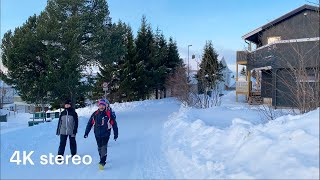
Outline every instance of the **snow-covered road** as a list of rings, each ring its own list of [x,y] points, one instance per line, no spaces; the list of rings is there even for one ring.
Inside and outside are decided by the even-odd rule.
[[[195,109],[182,106],[179,102],[173,99],[149,100],[147,101],[111,104],[117,115],[117,120],[119,128],[119,139],[114,142],[112,134],[109,143],[106,169],[102,171],[98,170],[98,165],[99,160],[96,142],[92,131],[87,139],[83,138],[85,127],[90,116],[98,107],[88,107],[77,110],[80,120],[77,137],[78,153],[81,157],[89,154],[92,158],[92,163],[88,165],[83,164],[75,165],[70,162],[66,165],[40,165],[40,155],[57,154],[59,143],[59,137],[55,135],[57,120],[32,127],[15,126],[21,120],[15,119],[1,125],[1,148],[0,157],[1,179],[215,179],[219,178],[226,179],[319,179],[319,108],[303,115],[284,115],[272,121],[266,121],[262,119],[256,106],[250,108],[246,103],[234,102],[236,93],[232,92],[223,97],[222,106],[205,109]],[[15,151],[34,151],[31,157],[36,165],[19,165],[8,162]],[[70,155],[69,142],[64,155]]]
[[[40,155],[49,155],[49,153],[56,155],[59,143],[59,137],[55,135],[57,121],[19,130],[1,134],[1,178],[6,179],[16,178],[39,179],[124,179],[133,178],[131,179],[159,178],[174,178],[162,150],[162,135],[164,122],[168,120],[168,116],[179,109],[179,103],[171,99],[157,102],[157,103],[145,101],[143,104],[123,106],[123,104],[115,104],[114,109],[117,114],[117,120],[119,128],[119,138],[115,142],[112,135],[109,142],[107,163],[105,171],[98,170],[98,164],[99,160],[96,143],[93,131],[91,131],[88,138],[84,140],[83,136],[88,118],[95,109],[86,109],[79,111],[79,127],[77,136],[78,154],[83,157],[85,155],[90,155],[94,161],[89,165],[82,164],[78,165],[71,164],[65,165],[40,165]],[[35,165],[18,165],[15,163],[10,163],[9,160],[14,151],[34,151],[31,157]],[[65,155],[70,154],[69,145],[67,144]],[[166,102],[166,106],[162,105]]]

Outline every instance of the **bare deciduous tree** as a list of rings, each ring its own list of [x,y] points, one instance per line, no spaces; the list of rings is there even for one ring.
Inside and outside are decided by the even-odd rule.
[[[178,66],[180,67],[177,67],[175,73],[168,77],[168,78],[166,81],[166,85],[165,85],[167,90],[172,97],[176,97],[179,100],[186,105],[190,105],[190,98],[189,94],[190,84],[189,85],[186,71],[187,73],[186,67],[182,66]]]

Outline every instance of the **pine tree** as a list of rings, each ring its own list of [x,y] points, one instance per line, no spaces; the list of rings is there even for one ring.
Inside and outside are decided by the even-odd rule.
[[[96,86],[95,92],[98,96],[102,94],[102,90],[101,86],[103,82],[108,82],[109,92],[108,99],[112,101],[121,101],[121,96],[123,93],[120,87],[120,83],[124,80],[123,71],[123,66],[125,62],[126,46],[125,42],[127,37],[125,37],[127,30],[127,26],[120,21],[116,24],[112,25],[109,32],[105,31],[109,37],[106,44],[107,45],[104,49],[103,53],[105,58],[101,59],[99,63],[99,67],[100,71],[98,75],[97,82],[98,86]],[[100,98],[102,97],[97,97]]]
[[[160,98],[159,97],[158,91],[160,90],[163,91],[165,86],[164,86],[166,78],[167,78],[167,70],[166,63],[168,60],[168,48],[166,40],[162,32],[161,34],[159,29],[156,30],[155,38],[154,43],[155,41],[155,46],[156,50],[154,60],[155,58],[155,64],[154,66],[155,72],[153,80],[155,82],[154,86],[155,84],[156,99]]]
[[[151,92],[154,87],[154,81],[153,83],[154,73],[155,71],[153,67],[155,63],[154,56],[155,51],[153,35],[152,30],[150,25],[147,25],[147,21],[145,16],[144,15],[141,22],[141,26],[138,32],[138,34],[135,42],[137,54],[136,55],[136,67],[137,77],[136,82],[135,91],[139,92],[137,96],[137,98],[141,99],[145,99],[149,97]]]
[[[203,93],[206,89],[213,89],[217,83],[219,81],[223,81],[223,78],[222,71],[224,68],[221,62],[219,64],[218,59],[218,55],[214,49],[211,41],[207,41],[203,52],[202,60],[200,64],[200,69],[197,74],[196,76],[198,81],[198,85],[199,93]]]
[[[6,76],[3,80],[10,84],[14,85],[23,99],[28,102],[33,103],[44,105],[48,100],[48,90],[49,79],[47,78],[48,72],[48,63],[46,58],[46,54],[47,48],[42,42],[37,33],[39,27],[38,18],[36,15],[30,17],[22,26],[15,29],[14,34],[9,31],[5,34],[2,43],[1,47],[3,51],[2,59],[4,66],[8,68],[7,74],[2,76]]]
[[[183,62],[179,55],[177,45],[175,41],[174,41],[171,36],[169,39],[168,48],[168,57],[167,61],[166,66],[168,69],[168,73],[171,74],[175,72],[176,67],[184,65],[183,64]]]
[[[126,34],[126,49],[125,60],[123,66],[123,73],[122,71],[123,77],[123,81],[120,82],[120,88],[122,92],[121,96],[123,101],[131,101],[138,100],[137,96],[138,92],[136,88],[135,89],[137,76],[135,60],[136,60],[136,51],[134,41],[134,37],[130,26],[128,26]]]
[[[183,67],[183,61],[180,57],[178,51],[177,45],[175,41],[174,41],[172,37],[170,37],[169,40],[168,45],[167,60],[165,64],[166,70],[166,80],[164,81],[168,81],[168,78],[173,75],[176,71],[177,67]],[[164,97],[166,97],[166,91],[165,87],[166,86],[162,87],[164,92]]]
[[[158,29],[154,35],[150,24],[148,24],[144,15],[136,39],[133,36],[131,28],[124,23],[120,22],[112,24],[106,0],[89,1],[85,0],[49,0],[45,9],[39,16],[33,16],[22,26],[16,29],[15,33],[7,32],[2,40],[3,58],[4,64],[9,70],[8,74],[0,73],[1,78],[15,85],[24,99],[33,102],[40,98],[42,103],[49,99],[51,104],[57,107],[66,98],[71,98],[74,103],[82,104],[88,92],[94,90],[93,98],[100,98],[104,95],[101,86],[104,81],[109,82],[110,93],[108,97],[115,101],[128,101],[146,99],[155,91],[165,91],[165,81],[169,75],[174,73],[177,66],[181,64],[176,43],[170,38],[168,42]],[[95,79],[84,72],[89,64],[99,65],[100,71]]]
[[[66,98],[71,98],[74,104],[78,99],[82,99],[84,95],[89,90],[88,86],[89,85],[82,80],[85,76],[83,72],[88,63],[101,59],[101,48],[99,48],[99,44],[101,41],[100,36],[104,29],[109,23],[110,19],[107,4],[105,0],[90,1],[82,0],[77,1],[69,0],[49,0],[46,9],[42,15],[41,22],[41,26],[43,26],[41,34],[45,34],[43,41],[47,44],[50,60],[50,72],[49,76],[52,82],[51,91],[52,100],[61,101]]]

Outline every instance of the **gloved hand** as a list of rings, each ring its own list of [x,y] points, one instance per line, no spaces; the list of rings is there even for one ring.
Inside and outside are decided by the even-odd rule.
[[[118,137],[119,136],[114,136],[114,140],[116,141]]]
[[[87,138],[89,136],[86,134],[85,133],[84,138]]]

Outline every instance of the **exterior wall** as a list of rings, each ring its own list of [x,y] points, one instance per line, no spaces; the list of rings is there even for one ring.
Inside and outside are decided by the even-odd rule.
[[[273,79],[275,83],[274,84],[272,98],[272,104],[273,106],[290,107],[294,107],[295,102],[295,89],[289,88],[293,86],[294,85],[291,84],[295,82],[291,75],[289,71],[284,69],[276,69],[274,70],[273,71]]]
[[[262,71],[261,84],[261,97],[264,98],[272,98],[273,83],[272,80],[272,71],[270,70],[264,70]]]
[[[248,69],[251,70],[254,68],[269,66],[276,69],[279,68],[302,67],[314,67],[319,66],[320,62],[319,47],[319,40],[317,41],[295,42],[288,43],[274,44],[255,51],[249,54],[248,59]]]
[[[312,11],[306,9],[288,19],[272,26],[266,30],[265,30],[260,34],[259,39],[260,43],[259,46],[262,46],[268,44],[268,37],[280,36],[282,41],[283,40],[295,39],[308,38],[319,37],[319,12]]]
[[[286,18],[285,20],[259,32],[246,39],[257,44],[257,49],[247,55],[247,69],[251,70],[255,68],[267,67],[271,67],[272,71],[263,71],[261,81],[261,95],[263,99],[272,98],[272,106],[292,107],[296,106],[297,90],[295,87],[299,81],[293,75],[290,69],[308,69],[313,68],[313,71],[319,71],[320,67],[319,39],[314,42],[315,38],[320,38],[319,24],[320,20],[319,12],[307,9],[305,9],[296,14]],[[268,37],[280,37],[280,41],[268,44]],[[319,87],[319,73],[315,82],[306,82],[316,87]],[[239,58],[244,59],[243,54],[239,54]],[[313,38],[312,41],[307,38]],[[300,40],[304,38],[304,42]],[[238,60],[238,53],[237,55],[237,62]],[[318,91],[314,93],[319,93]]]
[[[320,59],[319,50],[319,40],[317,41],[313,41],[301,42],[285,44],[277,44],[273,49],[273,53],[276,59],[274,60],[276,60],[273,65],[274,68],[289,68],[293,67],[300,68],[314,67],[319,66]]]
[[[274,69],[272,72],[272,77],[274,82],[273,86],[272,95],[272,105],[274,106],[287,107],[296,107],[303,98],[301,97],[296,96],[300,94],[302,95],[302,91],[305,90],[307,91],[307,99],[314,92],[313,97],[319,97],[319,71],[314,73],[314,69],[307,69],[304,71],[308,74],[318,78],[317,80],[308,82],[300,82],[300,80],[296,78],[290,70],[291,69],[287,69],[281,68],[283,69]],[[312,89],[307,88],[303,88],[299,89],[297,85],[297,83],[308,83]],[[309,99],[310,101],[315,99]]]

